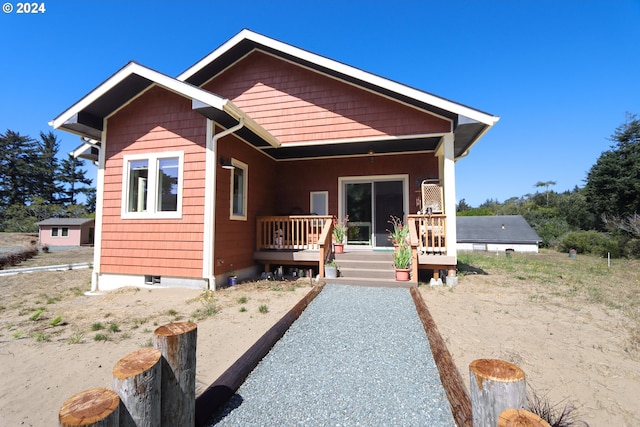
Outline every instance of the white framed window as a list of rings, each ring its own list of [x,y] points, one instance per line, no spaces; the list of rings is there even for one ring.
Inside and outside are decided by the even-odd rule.
[[[310,213],[318,215],[328,215],[328,191],[314,191],[310,193]]]
[[[231,173],[230,204],[230,220],[247,220],[248,167],[248,165],[236,159],[232,159],[231,162],[234,167]]]
[[[67,227],[52,227],[51,232],[51,236],[54,237],[68,237],[69,235],[69,228]]]
[[[183,160],[184,156],[183,152],[158,152],[123,156],[122,218],[181,218],[182,210]]]

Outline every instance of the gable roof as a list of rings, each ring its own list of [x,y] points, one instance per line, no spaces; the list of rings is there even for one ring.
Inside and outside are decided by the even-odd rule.
[[[529,225],[523,217],[519,215],[505,215],[501,216],[460,216],[456,217],[457,243],[494,243],[517,244],[537,244],[542,240],[537,234]]]
[[[454,153],[456,158],[465,156],[473,145],[498,121],[498,117],[379,76],[293,46],[245,29],[179,75],[177,79],[197,86],[201,86],[253,51],[258,50],[309,69],[415,107],[419,109],[445,118],[451,121],[455,137]]]
[[[50,218],[36,223],[36,225],[43,226],[82,226],[82,225],[94,222],[96,220],[93,218]]]
[[[193,85],[176,79],[134,62],[130,62],[48,124],[55,128],[65,130],[96,141],[101,141],[104,121],[109,116],[136,97],[153,86],[158,86],[190,99],[194,110],[228,128],[235,125],[242,119],[245,125],[237,134],[255,146],[278,146],[279,142],[271,134],[249,117],[230,101]]]

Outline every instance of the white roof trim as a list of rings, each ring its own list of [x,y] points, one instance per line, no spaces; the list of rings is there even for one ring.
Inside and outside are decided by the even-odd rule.
[[[217,109],[222,110],[227,100],[196,87],[163,74],[134,62],[131,62],[124,67],[87,95],[52,121],[49,124],[54,128],[58,128],[99,98],[107,93],[129,76],[133,74],[136,74],[184,96],[196,99]]]
[[[225,53],[243,40],[247,39],[301,59],[352,77],[417,100],[467,117],[490,126],[498,122],[499,117],[488,114],[410,87],[316,54],[298,48],[245,29],[178,76],[177,80],[184,81],[199,71],[207,65]]]
[[[69,153],[72,157],[77,158],[93,148],[95,146],[88,143],[84,143],[78,147],[71,152]]]

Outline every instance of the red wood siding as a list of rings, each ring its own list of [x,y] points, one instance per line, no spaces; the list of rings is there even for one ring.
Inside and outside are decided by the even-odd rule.
[[[203,87],[229,99],[269,131],[283,143],[374,137],[396,136],[448,132],[452,129],[449,121],[414,109],[399,103],[259,52],[254,52]]]
[[[276,185],[276,175],[282,167],[274,161],[238,139],[233,134],[224,138],[218,142],[218,155],[227,158],[234,158],[248,165],[248,188],[247,220],[230,220],[230,189],[232,172],[217,165],[216,178],[216,191],[218,195],[215,210],[215,258],[214,263],[216,275],[227,273],[231,270],[237,270],[255,265],[252,254],[255,250],[256,217],[273,214],[275,206],[280,204],[279,199],[285,191],[280,189]]]
[[[330,215],[338,215],[338,177],[409,174],[409,201],[410,213],[418,212],[414,198],[419,196],[419,185],[424,178],[438,177],[438,162],[436,157],[430,153],[384,156],[377,156],[372,163],[369,157],[311,160],[291,162],[283,162],[279,164],[277,188],[287,190],[282,192],[277,208],[277,213],[287,214],[295,209],[300,209],[304,212],[309,212],[309,192],[314,191],[329,191],[329,203],[328,207]]]
[[[151,89],[108,119],[105,167],[101,267],[103,273],[189,277],[197,278],[202,277],[206,119],[192,110],[190,100],[157,87]],[[167,151],[184,151],[182,219],[121,219],[121,205],[123,186],[123,155]]]

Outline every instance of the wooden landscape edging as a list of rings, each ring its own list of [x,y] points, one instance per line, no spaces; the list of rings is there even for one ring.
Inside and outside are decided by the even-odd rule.
[[[306,308],[311,301],[322,291],[325,283],[321,283],[308,292],[304,297],[257,341],[232,365],[200,395],[196,398],[195,419],[196,427],[205,426],[215,412],[219,409],[232,397],[248,376]]]
[[[440,375],[440,378],[448,398],[454,419],[458,427],[472,427],[472,422],[473,418],[472,413],[471,401],[461,376],[443,340],[420,292],[416,286],[409,289],[412,296],[419,316],[422,322],[429,341],[431,350]]]

